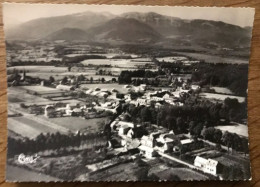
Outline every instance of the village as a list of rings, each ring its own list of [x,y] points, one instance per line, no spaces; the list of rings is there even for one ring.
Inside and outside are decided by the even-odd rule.
[[[202,176],[202,178],[221,179],[236,177],[247,174],[247,158],[248,150],[246,149],[248,140],[247,127],[243,121],[238,122],[232,121],[231,117],[226,115],[218,116],[212,124],[195,122],[200,116],[194,117],[187,115],[189,119],[178,117],[172,119],[168,113],[165,118],[160,118],[160,112],[164,110],[176,110],[179,114],[193,103],[195,109],[197,103],[205,103],[211,107],[224,106],[230,102],[242,107],[246,97],[234,95],[228,88],[213,86],[201,86],[195,82],[191,81],[192,74],[188,68],[201,62],[178,56],[168,58],[169,64],[178,64],[183,61],[182,71],[170,73],[168,68],[161,69],[162,65],[150,65],[145,69],[135,67],[129,71],[117,65],[119,72],[115,73],[104,73],[105,65],[98,65],[95,69],[91,64],[92,74],[81,72],[85,67],[66,67],[56,72],[55,69],[61,67],[54,67],[49,70],[41,70],[38,75],[36,70],[21,68],[15,66],[10,67],[8,80],[9,92],[8,126],[11,136],[26,136],[30,138],[57,132],[64,134],[72,134],[86,136],[90,133],[102,133],[106,138],[105,150],[110,157],[124,157],[123,161],[140,159],[150,164],[151,169],[156,165],[151,162],[161,157],[171,162],[176,163],[186,170],[193,172],[194,176]],[[99,174],[105,177],[105,171],[120,164],[123,160],[102,159],[95,163],[90,163],[86,165],[88,172],[77,177],[81,180],[91,179],[91,173]],[[231,145],[229,140],[235,137],[241,142],[240,146]],[[239,161],[246,164],[238,168]],[[230,167],[234,169],[234,173],[229,174]],[[159,63],[164,63],[167,58],[162,61],[158,58]],[[83,142],[79,150],[84,150]],[[36,76],[46,74],[45,78]],[[164,173],[172,168],[166,167]],[[216,138],[211,138],[214,134],[218,134]],[[206,113],[198,111],[197,115]],[[156,75],[160,70],[162,75]],[[158,176],[158,171],[152,175]],[[63,75],[54,77],[58,74]],[[33,74],[29,73],[34,70]]]

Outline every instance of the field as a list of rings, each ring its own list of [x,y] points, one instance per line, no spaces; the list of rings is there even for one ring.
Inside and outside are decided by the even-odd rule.
[[[121,93],[125,93],[123,94],[127,93],[127,89],[123,87],[125,86],[124,85],[114,84],[82,84],[81,87],[90,89],[94,89],[98,87],[98,88],[102,89],[106,89],[110,91],[113,89],[115,89]]]
[[[179,176],[177,177],[181,180],[187,181],[196,179],[197,180],[207,180],[208,178],[208,177],[195,171],[188,168],[171,168],[167,169],[156,174],[161,178],[159,179],[166,180],[172,180],[171,178],[172,174],[174,176]]]
[[[234,96],[230,95],[217,94],[213,93],[201,93],[200,96],[208,99],[214,99],[222,101],[224,101],[226,98],[237,99],[239,100],[237,101],[241,103],[245,101],[245,97]]]
[[[63,67],[47,66],[12,66],[14,67],[9,67],[8,66],[7,71],[12,71],[13,69],[21,71],[25,70],[27,72],[46,72],[59,73],[68,71],[68,68],[67,67]]]
[[[214,89],[216,93],[227,94],[233,94],[231,90],[227,88],[223,87],[211,87],[211,89]]]
[[[44,98],[43,98],[33,95],[26,93],[26,90],[22,89],[19,87],[8,87],[8,101],[12,103],[21,102],[26,102],[27,104],[34,103],[45,102],[49,102],[49,100]],[[17,99],[18,98],[20,99]]]
[[[79,117],[61,117],[59,118],[50,118],[48,119],[49,121],[58,125],[66,128],[72,131],[73,132],[77,132],[75,131],[82,130],[88,132],[98,132],[100,122],[101,123],[107,120],[107,118],[100,118],[88,119],[86,120]]]
[[[41,93],[52,93],[61,92],[60,90],[53,88],[42,86],[21,86],[18,88],[20,88],[31,91],[36,92],[40,94]]]
[[[183,55],[194,58],[198,60],[203,60],[208,63],[221,63],[238,64],[248,64],[249,62],[248,60],[240,59],[241,58],[229,57],[223,57],[215,55],[205,54],[200,53],[184,52],[178,52],[178,54]]]
[[[235,133],[242,136],[247,137],[248,137],[248,127],[247,125],[239,124],[235,123],[237,124],[222,126],[217,126],[214,128],[219,129],[222,131],[227,131],[231,133]]]
[[[51,181],[60,181],[60,179],[50,176],[40,173],[28,170],[29,169],[26,169],[14,166],[7,165],[6,168],[6,180],[9,181],[17,181],[22,182],[31,181],[38,178],[46,182]]]
[[[138,174],[139,176],[142,172],[142,167],[138,166],[136,163],[132,162],[130,163],[123,163],[109,168],[104,170],[98,171],[98,172],[91,175],[89,179],[92,181],[121,181],[138,180]]]
[[[177,61],[183,60],[187,60],[187,58],[186,57],[178,56],[172,56],[168,57],[161,57],[155,58],[160,62],[166,62],[175,63]]]
[[[37,137],[40,133],[53,133],[58,131],[57,129],[49,127],[44,124],[41,123],[36,120],[33,120],[29,118],[23,116],[21,117],[9,117],[8,120],[8,130],[10,130],[25,137],[33,138]]]
[[[81,64],[86,65],[84,66],[91,65],[110,65],[114,67],[130,68],[134,68],[138,66],[142,66],[146,64],[153,64],[153,62],[151,62],[151,60],[143,58],[139,58],[137,59],[90,59],[82,61]]]

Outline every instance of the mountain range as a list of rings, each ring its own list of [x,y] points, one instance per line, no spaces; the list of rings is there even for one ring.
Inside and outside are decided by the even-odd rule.
[[[163,15],[152,12],[144,13],[134,12],[130,12],[119,15],[115,15],[105,12],[99,13],[87,11],[89,12],[86,12],[62,16],[42,18],[29,21],[6,31],[6,39],[12,39],[27,40],[31,39],[48,40],[65,40],[69,41],[76,40],[106,42],[115,41],[113,42],[134,43],[172,43],[188,45],[212,45],[220,47],[228,47],[232,48],[237,47],[249,47],[251,38],[251,28],[249,27],[242,28],[242,27],[218,21],[202,20],[187,20]]]

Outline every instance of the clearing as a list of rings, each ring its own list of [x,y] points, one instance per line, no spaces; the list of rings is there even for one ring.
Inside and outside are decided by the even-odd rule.
[[[214,99],[218,100],[223,101],[227,98],[236,99],[238,99],[238,102],[242,103],[245,102],[245,97],[236,96],[228,95],[219,94],[211,93],[201,93],[199,94],[201,98],[202,97],[209,99]]]
[[[208,63],[220,63],[237,64],[248,64],[249,62],[248,60],[232,57],[223,57],[215,55],[207,54],[196,53],[188,52],[178,52],[178,54],[187,56],[193,58],[194,58],[198,60],[203,60]]]
[[[216,126],[215,128],[220,130],[224,132],[227,131],[231,133],[235,133],[241,136],[248,137],[248,126],[246,125],[240,124],[238,123],[234,123],[231,125]]]

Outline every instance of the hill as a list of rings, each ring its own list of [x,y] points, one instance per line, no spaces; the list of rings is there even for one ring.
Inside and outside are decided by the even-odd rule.
[[[61,29],[55,32],[50,34],[46,37],[43,39],[50,40],[65,40],[69,41],[78,40],[89,40],[90,38],[88,34],[84,31],[80,29],[72,28],[63,28],[65,29]]]
[[[101,23],[103,23],[110,19],[114,17],[114,15],[107,13],[97,13],[88,11],[86,12],[62,16],[51,17],[35,19],[22,24],[6,32],[6,38],[9,39],[39,39],[44,38],[50,34],[65,28],[73,28],[80,29],[84,31],[88,29],[93,26],[95,26]]]
[[[151,27],[146,24],[139,21],[135,19],[129,18],[116,18],[107,22],[96,27],[94,27],[88,30],[88,33],[93,36],[96,40],[114,40],[126,42],[148,42],[157,41],[163,37]]]

